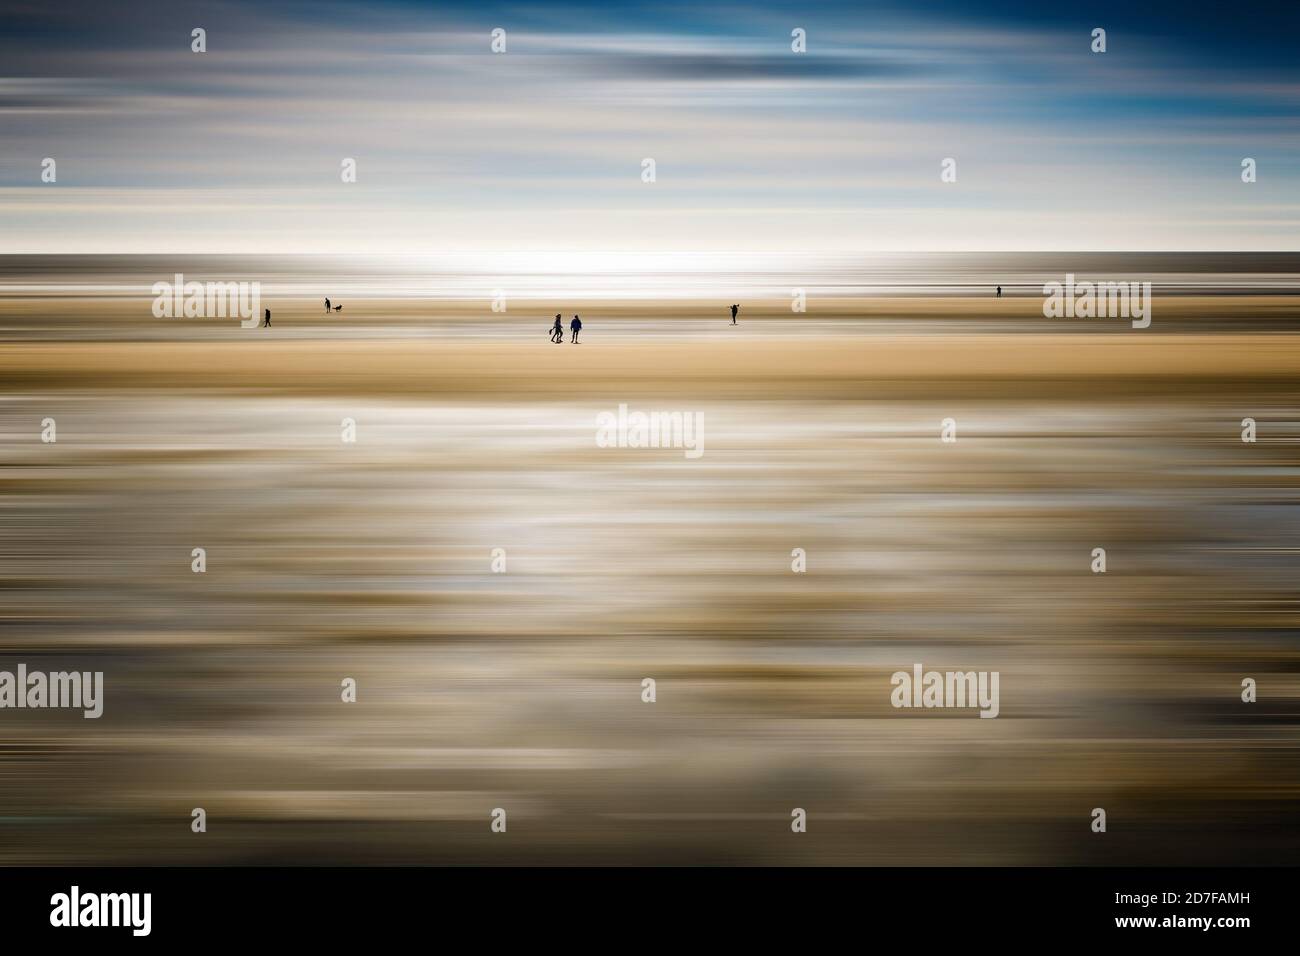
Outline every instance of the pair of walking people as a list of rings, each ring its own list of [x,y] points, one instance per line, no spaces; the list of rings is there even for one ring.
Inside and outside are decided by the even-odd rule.
[[[555,317],[555,324],[550,328],[551,337],[551,341],[558,344],[564,342],[564,330],[562,322],[561,315],[557,314]],[[572,333],[571,343],[578,344],[578,336],[582,326],[580,318],[575,314],[570,324],[570,329]]]

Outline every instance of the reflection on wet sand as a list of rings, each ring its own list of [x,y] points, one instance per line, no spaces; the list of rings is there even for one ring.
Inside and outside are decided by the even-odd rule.
[[[0,662],[105,671],[105,715],[5,711],[0,856],[7,863],[372,862],[986,864],[1285,862],[1299,849],[1292,808],[1300,791],[1296,562],[1300,355],[1290,336],[1041,334],[895,337],[852,326],[787,341],[602,342],[596,323],[581,349],[550,347],[539,321],[534,344],[323,341],[15,343],[3,347]],[[1001,712],[893,710],[889,675],[913,666],[1000,672]],[[696,461],[673,449],[597,448],[596,416],[619,405],[702,413],[708,450]],[[508,809],[508,836],[488,830],[492,808]],[[209,833],[190,833],[191,808],[207,809]],[[1092,808],[1107,808],[1108,833],[1089,832]],[[1242,677],[1258,680],[1259,702],[1240,702]],[[808,833],[789,832],[793,807],[808,810]],[[1259,442],[1240,441],[1242,418],[1259,421]],[[357,703],[340,701],[342,678],[356,678]],[[57,420],[57,443],[39,441],[44,418]],[[1107,573],[1090,572],[1095,547],[1107,549]],[[957,442],[938,440],[943,418],[956,421]],[[657,702],[641,702],[644,677],[657,680]],[[795,548],[807,552],[807,573],[790,571]],[[192,549],[205,548],[206,572],[192,573]],[[357,442],[341,441],[342,419],[356,421]]]

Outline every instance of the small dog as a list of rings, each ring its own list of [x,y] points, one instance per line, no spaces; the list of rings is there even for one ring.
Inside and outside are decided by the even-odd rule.
[[[342,305],[336,305],[333,310],[334,312],[338,312],[342,311],[343,307]]]

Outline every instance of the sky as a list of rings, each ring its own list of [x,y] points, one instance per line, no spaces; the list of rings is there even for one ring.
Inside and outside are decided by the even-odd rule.
[[[0,2],[0,252],[443,254],[584,267],[612,257],[979,250],[1300,250],[1300,4],[1041,3],[350,3]],[[191,51],[193,28],[206,30],[206,53]],[[1255,159],[1257,182],[1241,182],[1244,158]],[[1091,52],[1096,27],[1106,30],[1106,53]],[[54,159],[56,182],[41,182],[44,159]],[[505,53],[491,51],[494,29],[505,30]],[[806,53],[791,50],[796,28],[806,34]],[[344,160],[355,160],[356,182],[343,182]],[[940,178],[948,158],[955,160],[956,182]],[[654,182],[643,181],[644,160],[654,160]]]

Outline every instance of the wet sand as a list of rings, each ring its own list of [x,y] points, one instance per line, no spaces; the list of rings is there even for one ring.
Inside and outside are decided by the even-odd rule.
[[[344,326],[321,332],[286,308],[270,330],[208,329],[191,342],[158,330],[103,342],[86,313],[51,317],[51,334],[0,345],[0,583],[5,593],[0,664],[105,671],[105,715],[5,710],[0,857],[6,863],[398,863],[1245,864],[1294,860],[1300,775],[1299,545],[1300,351],[1293,335],[1138,331],[906,333],[865,307],[804,336],[772,317],[694,334],[689,310],[674,340],[659,327],[645,343],[590,322],[579,346],[499,341],[493,333],[440,339]],[[998,670],[1001,715],[892,709],[890,675],[920,662],[935,670]],[[706,451],[597,447],[596,416],[617,406],[703,414]],[[1000,322],[985,301],[909,301],[914,314]],[[489,832],[492,808],[508,809],[508,834]],[[208,810],[209,832],[190,833],[191,808]],[[1108,810],[1108,833],[1089,832],[1092,808]],[[808,810],[808,833],[789,832],[793,807]],[[1259,442],[1240,441],[1242,417],[1258,420]],[[1240,702],[1245,676],[1259,681],[1259,702]],[[1233,316],[1234,302],[1219,298],[1206,322]],[[1090,573],[1094,547],[1107,548],[1107,573]],[[342,678],[358,680],[357,703],[340,701]],[[642,678],[656,678],[657,702],[641,702]],[[40,442],[45,417],[57,420],[57,443]],[[190,571],[194,547],[206,548],[207,572]],[[956,420],[957,442],[940,442],[942,419]],[[791,572],[793,549],[807,552],[807,573]],[[342,419],[356,422],[356,443],[341,441]],[[493,549],[505,549],[506,573],[493,573]],[[643,305],[627,321],[654,322]]]

